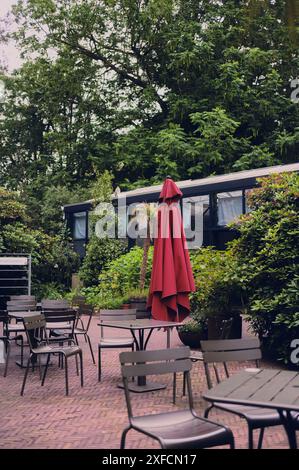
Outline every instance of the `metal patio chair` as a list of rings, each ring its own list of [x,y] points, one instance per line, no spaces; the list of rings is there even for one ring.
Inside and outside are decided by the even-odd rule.
[[[132,352],[134,349],[134,341],[133,337],[110,337],[108,338],[104,336],[104,326],[100,326],[100,340],[98,346],[98,381],[101,381],[102,370],[101,357],[101,349],[110,349],[131,348]],[[100,320],[115,321],[136,320],[136,309],[127,309],[123,310],[100,310]]]
[[[88,343],[93,363],[96,363],[92,347],[90,338],[88,333],[92,318],[94,310],[93,306],[83,303],[81,303],[78,308],[78,313],[79,317],[77,318],[77,322],[74,331],[74,335],[77,345],[79,336],[83,336],[86,342]],[[84,323],[82,316],[86,316],[87,318],[86,322]]]
[[[70,303],[65,299],[51,300],[53,299],[42,299],[41,303],[41,307],[42,311],[47,310],[47,311],[54,310],[66,310],[71,308],[70,305]]]
[[[227,378],[229,377],[228,362],[235,362],[254,361],[258,369],[259,361],[262,357],[260,347],[260,341],[256,338],[247,338],[245,339],[219,340],[201,341],[201,345],[208,388],[211,389],[213,386],[209,365],[213,364],[215,374],[216,382],[220,384],[220,372],[216,364],[225,363],[224,371]],[[280,416],[277,411],[263,408],[231,404],[217,403],[210,404],[205,411],[205,417],[207,418],[211,410],[215,408],[235,414],[247,421],[248,429],[248,448],[252,450],[254,446],[253,433],[254,429],[260,429],[258,444],[258,449],[262,448],[263,437],[265,428],[282,424]]]
[[[221,319],[220,323],[218,328],[221,334],[219,339],[227,339],[229,336],[231,331],[233,320],[232,318],[229,318],[225,320]],[[190,358],[193,363],[202,362],[203,362],[203,355],[202,351],[191,351],[191,353]],[[183,377],[183,396],[187,395],[186,394],[186,379],[184,375]],[[213,365],[215,373],[216,374],[217,374],[217,370],[215,366],[216,365]],[[223,363],[224,368],[226,369],[227,365]],[[176,394],[175,392],[174,399],[174,404],[175,402]],[[174,380],[176,380],[176,376],[174,374]]]
[[[42,356],[42,355],[47,356],[47,360],[42,379],[41,385],[43,386],[45,381],[51,354],[57,354],[64,359],[65,367],[65,379],[66,395],[69,395],[68,374],[68,358],[73,356],[77,357],[78,355],[80,361],[81,385],[83,388],[83,359],[82,350],[75,344],[65,346],[54,344],[56,343],[50,344],[48,336],[48,332],[46,328],[46,320],[45,315],[41,314],[30,317],[24,318],[24,325],[27,336],[30,349],[30,354],[28,359],[20,396],[23,396],[25,387],[30,365],[33,359]]]
[[[6,377],[7,375],[10,351],[10,340],[7,334],[8,315],[6,311],[0,311],[0,324],[2,324],[2,334],[0,334],[0,341],[2,340],[4,344],[5,348],[5,354],[6,352],[5,360],[3,376]]]
[[[11,295],[10,297],[10,301],[21,301],[21,302],[25,301],[34,302],[36,303],[36,297],[33,295]]]
[[[0,311],[0,323],[2,323],[3,329],[3,337],[7,340],[3,339],[9,347],[10,350],[10,344],[12,340],[16,342],[20,341],[19,345],[21,349],[21,359],[20,363],[23,367],[24,349],[24,338],[22,333],[25,333],[24,325],[21,323],[11,322],[9,315],[9,310]],[[5,365],[8,366],[8,358]],[[7,366],[6,371],[5,377],[7,373]]]
[[[121,449],[125,448],[125,441],[127,433],[131,428],[150,437],[158,441],[163,449],[195,449],[226,445],[234,449],[234,438],[230,429],[224,426],[199,417],[194,410],[190,374],[192,363],[190,359],[190,351],[189,347],[181,347],[183,348],[149,351],[122,352],[120,355],[121,368],[129,419],[129,426],[124,429],[121,439]],[[151,415],[135,416],[133,414],[128,383],[128,379],[132,377],[178,373],[179,372],[186,374],[189,403],[189,407],[186,409],[173,411]]]

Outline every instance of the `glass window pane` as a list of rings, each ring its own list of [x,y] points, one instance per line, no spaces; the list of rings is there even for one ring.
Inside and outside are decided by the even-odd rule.
[[[80,212],[78,213],[74,213],[73,218],[74,216],[73,229],[73,238],[77,240],[84,239],[86,238],[86,212]]]
[[[242,195],[242,191],[235,191],[233,192],[219,193],[217,196],[218,223],[219,226],[225,226],[243,213]]]

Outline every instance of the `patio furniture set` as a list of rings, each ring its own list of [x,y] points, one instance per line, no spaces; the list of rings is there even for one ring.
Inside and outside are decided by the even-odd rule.
[[[207,417],[212,408],[217,408],[237,415],[246,420],[248,427],[248,447],[253,449],[253,431],[259,429],[258,449],[262,447],[265,427],[283,425],[287,434],[290,448],[297,448],[296,432],[299,428],[299,373],[295,371],[264,369],[259,368],[261,353],[259,340],[255,338],[236,340],[201,341],[201,355],[191,353],[188,347],[170,349],[170,331],[179,326],[179,322],[136,319],[136,310],[129,310],[100,311],[99,327],[100,339],[98,345],[98,381],[102,380],[102,349],[122,348],[131,350],[120,354],[121,371],[128,412],[129,424],[122,433],[121,448],[125,448],[126,436],[129,430],[133,429],[158,441],[162,448],[173,449],[202,448],[227,445],[234,449],[234,439],[232,431],[224,425],[212,421]],[[3,342],[7,353],[4,368],[4,377],[8,372],[9,353],[12,340],[19,345],[21,352],[21,359],[18,365],[26,368],[21,389],[23,395],[30,366],[39,368],[41,385],[44,385],[51,357],[58,356],[58,365],[65,370],[66,396],[69,392],[68,377],[68,359],[73,356],[76,361],[76,369],[83,387],[83,356],[78,339],[83,336],[89,347],[93,364],[95,359],[88,331],[93,313],[92,307],[85,304],[84,298],[74,298],[72,305],[63,300],[45,300],[38,304],[33,296],[19,296],[8,301],[6,310],[0,312],[0,322],[3,326],[3,333],[0,338]],[[167,385],[147,381],[148,376],[159,376],[165,374],[173,374],[173,401],[175,405],[177,392],[177,374],[183,374],[183,395],[187,391],[188,405],[186,409],[151,415],[139,416],[134,415],[129,392],[140,393],[163,389]],[[197,415],[194,408],[190,374],[194,362],[202,361],[206,375],[208,390],[203,393],[203,398],[210,403],[203,418]],[[155,329],[163,329],[167,332],[165,349],[152,351],[146,350],[149,340]],[[255,366],[229,376],[229,362],[254,361]],[[113,337],[105,335],[105,328],[130,331],[131,337]],[[26,333],[29,356],[24,361],[24,333]],[[225,378],[221,381],[221,372],[225,373]],[[216,385],[212,384],[215,376]]]

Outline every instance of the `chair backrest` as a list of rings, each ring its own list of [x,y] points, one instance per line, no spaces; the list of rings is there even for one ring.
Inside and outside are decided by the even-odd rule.
[[[2,323],[2,333],[6,335],[6,328],[9,320],[8,313],[6,310],[0,310],[0,327]]]
[[[94,312],[94,308],[92,305],[84,303],[82,303],[78,306],[78,310],[79,320],[83,329],[87,332],[89,328],[92,318]],[[87,322],[85,326],[81,317],[83,315],[87,316]]]
[[[208,386],[210,389],[212,386],[212,381],[208,364],[213,363],[217,381],[218,383],[220,380],[216,365],[218,363],[236,362],[251,361],[255,361],[258,368],[259,363],[258,362],[262,357],[260,346],[260,342],[258,338],[245,338],[243,339],[219,340],[201,341],[201,347]],[[229,375],[227,367],[225,367],[226,376],[228,377]]]
[[[45,318],[48,325],[52,323],[54,324],[61,323],[68,323],[70,324],[70,328],[68,330],[68,336],[73,339],[75,325],[77,318],[77,313],[76,311],[72,309],[66,310],[60,310],[56,309],[58,310],[43,310],[43,314]]]
[[[41,305],[42,310],[48,310],[46,311],[52,310],[56,310],[68,309],[71,307],[70,306],[69,302],[65,299],[54,300],[50,299],[42,299],[41,304]]]
[[[132,320],[132,321],[136,320],[136,314],[137,310],[135,309],[129,309],[109,310],[101,309],[100,312],[100,322],[103,321],[116,321],[116,322]],[[105,327],[101,326],[101,336],[103,339],[104,333],[104,328]]]
[[[133,377],[153,375],[172,374],[180,372],[186,374],[188,390],[189,404],[191,410],[193,407],[193,401],[190,377],[190,371],[192,367],[192,363],[190,357],[190,347],[181,347],[174,349],[168,349],[149,351],[144,351],[124,352],[120,353],[119,357],[121,365],[121,370],[124,386],[128,411],[129,418],[133,417],[128,384],[128,379]]]
[[[31,300],[9,300],[11,301],[7,301],[6,307],[8,312],[30,311],[36,311],[36,302]]]
[[[36,297],[32,295],[12,295],[11,297],[10,295],[10,300],[13,301],[29,301],[36,302]]]
[[[72,306],[80,306],[81,304],[85,304],[86,302],[86,298],[83,296],[81,296],[77,295],[79,296],[74,296],[71,302]]]
[[[45,326],[46,326],[46,320],[44,314],[40,314],[25,318],[23,321],[29,345],[31,350],[36,347],[36,339],[43,337],[46,342],[48,341],[48,338]]]

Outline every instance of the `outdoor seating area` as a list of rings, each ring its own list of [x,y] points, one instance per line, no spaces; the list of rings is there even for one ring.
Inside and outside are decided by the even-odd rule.
[[[238,449],[248,449],[248,465],[260,460],[263,449],[297,449],[299,429],[299,75],[299,0],[194,1],[180,0],[0,0],[0,451],[12,465],[16,454],[32,465],[33,455],[26,450],[43,449],[44,460],[51,466],[62,463],[87,467],[110,464],[134,468],[146,465],[203,465],[202,455],[213,456],[218,465],[227,465],[219,456],[234,460]]]
[[[73,310],[59,310],[65,327],[59,331],[56,320],[54,329],[46,322],[47,314],[40,311],[23,313],[24,327],[30,339],[30,331],[49,328],[50,346],[24,347],[24,356],[30,353],[46,355],[48,359],[42,366],[40,362],[30,368],[25,394],[20,395],[24,374],[24,370],[17,365],[22,349],[13,336],[10,340],[11,347],[7,377],[1,372],[0,420],[3,424],[0,431],[1,448],[106,448],[118,448],[124,445],[128,448],[159,448],[160,444],[167,448],[195,448],[215,446],[255,447],[272,448],[288,448],[289,443],[278,412],[257,407],[211,403],[204,398],[216,383],[227,378],[227,365],[233,378],[245,370],[257,371],[256,367],[276,371],[273,365],[262,360],[258,340],[246,332],[243,340],[202,341],[202,361],[191,363],[190,350],[182,345],[173,326],[170,336],[161,327],[153,332],[148,342],[146,352],[129,352],[132,347],[128,342],[127,329],[117,329],[117,344],[101,351],[103,374],[99,383],[97,365],[93,363],[90,347],[95,351],[100,341],[100,329],[105,329],[105,341],[114,343],[116,328],[103,327],[100,316],[91,316],[86,312],[79,315],[80,308],[74,307],[82,325],[89,324],[90,346],[87,341],[80,341],[83,360],[84,385],[79,379],[75,361],[69,361],[67,370],[67,352],[75,348],[79,351],[76,340],[72,343],[75,329],[65,313]],[[153,390],[135,394],[139,375],[150,375]],[[110,322],[119,324],[120,311],[110,311]],[[69,395],[65,396],[64,377],[68,370]],[[120,387],[122,375],[125,379],[125,388],[129,413],[128,417],[124,391]],[[122,311],[129,322],[134,323],[134,313],[128,315]],[[182,423],[181,432],[179,424],[174,434],[173,427],[177,421]],[[102,321],[104,324],[109,322],[107,310]],[[189,386],[191,386],[191,413],[189,409]],[[120,346],[127,347],[127,353],[116,350]],[[184,395],[183,388],[184,379],[188,382]],[[205,424],[204,416],[215,424]],[[194,428],[193,419],[199,419],[198,426]],[[127,366],[130,362],[147,364]],[[139,320],[139,323],[149,323],[153,320]],[[149,423],[142,417],[151,416]],[[153,415],[157,413],[159,418],[155,421]],[[51,331],[59,335],[52,338]],[[64,365],[59,355],[64,355]],[[188,412],[191,419],[189,430]],[[160,435],[158,426],[162,426]],[[168,433],[166,425],[170,426]]]

